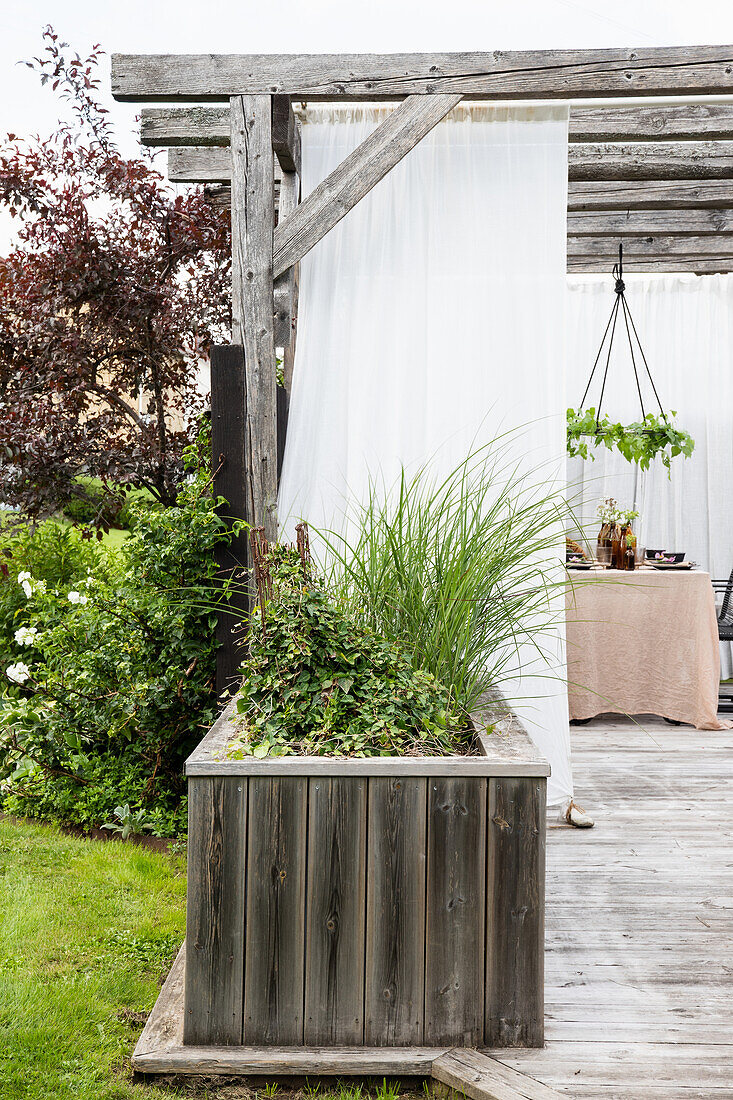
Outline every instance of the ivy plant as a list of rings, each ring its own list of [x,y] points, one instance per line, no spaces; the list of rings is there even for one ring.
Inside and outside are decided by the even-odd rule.
[[[670,470],[671,459],[681,455],[689,457],[694,449],[694,441],[688,433],[676,427],[672,420],[677,414],[673,411],[656,415],[648,412],[642,420],[625,425],[620,422],[612,422],[607,415],[599,419],[594,408],[584,410],[569,408],[567,412],[567,452],[572,457],[579,456],[584,459],[593,458],[592,447],[602,444],[611,450],[615,449],[628,461],[646,471],[654,458],[659,457],[666,468]]]
[[[242,665],[242,686],[236,703],[238,734],[226,753],[231,758],[301,754],[370,756],[424,753],[430,755],[466,751],[469,738],[466,721],[455,704],[450,690],[424,669],[413,668],[410,654],[397,644],[384,639],[353,618],[330,594],[294,548],[277,545],[268,548],[265,564],[268,584],[261,591],[262,606],[255,609],[251,617],[247,652]]]

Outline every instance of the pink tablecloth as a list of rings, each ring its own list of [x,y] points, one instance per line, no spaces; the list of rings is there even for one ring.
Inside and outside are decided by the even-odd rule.
[[[722,729],[732,725],[717,718],[720,665],[714,594],[707,572],[658,571],[645,568],[632,573],[613,570],[571,573],[567,593],[567,648],[570,718],[585,719],[600,713],[654,714],[692,725],[699,729]]]

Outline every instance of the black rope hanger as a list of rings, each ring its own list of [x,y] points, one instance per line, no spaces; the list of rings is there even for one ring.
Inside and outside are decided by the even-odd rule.
[[[581,412],[589,392],[610,331],[600,396],[596,413],[596,434],[601,433],[600,422],[602,402],[604,397],[616,327],[619,313],[623,316],[643,422],[646,415],[634,346],[635,341],[662,417],[667,419],[663,408],[629,307],[625,297],[625,284],[623,280],[623,246],[619,243],[619,258],[613,269],[612,274],[615,281],[615,299],[579,408]]]

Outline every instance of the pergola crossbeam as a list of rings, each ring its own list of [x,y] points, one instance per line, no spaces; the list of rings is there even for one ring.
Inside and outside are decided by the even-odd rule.
[[[646,47],[633,49],[569,50],[399,54],[210,55],[149,55],[113,54],[112,59],[112,91],[116,99],[143,101],[175,99],[194,101],[225,101],[235,94],[285,94],[308,100],[397,99],[410,95],[457,94],[464,98],[513,99],[553,99],[733,93],[733,46],[722,46]]]
[[[651,181],[622,179],[618,180],[601,179],[592,181],[570,181],[568,189],[568,212],[586,210],[680,210],[690,208],[705,208],[716,209],[733,207],[733,178],[727,179],[699,180],[688,179]]]
[[[570,182],[586,182],[620,180],[705,180],[714,179],[733,180],[733,141],[699,142],[661,142],[614,144],[595,143],[571,145],[568,150],[568,173]],[[181,182],[225,182],[229,179],[230,165],[227,149],[215,147],[189,147],[169,149],[169,173],[171,179]],[[429,107],[448,101],[439,97],[409,97],[412,113],[417,114],[417,107],[422,104],[427,118]],[[393,121],[391,115],[382,125],[386,126]],[[397,115],[402,109],[401,105],[392,115]],[[456,97],[448,97],[457,103]]]
[[[733,208],[715,210],[702,208],[682,210],[663,210],[573,211],[568,213],[567,225],[569,236],[611,236],[615,238],[654,235],[676,236],[684,238],[690,236],[726,234],[733,234]]]
[[[571,143],[597,143],[642,141],[733,140],[733,104],[701,104],[570,108],[569,139]],[[146,107],[141,111],[141,142],[150,146],[225,146],[229,144],[229,112],[226,106],[191,106],[175,108]]]

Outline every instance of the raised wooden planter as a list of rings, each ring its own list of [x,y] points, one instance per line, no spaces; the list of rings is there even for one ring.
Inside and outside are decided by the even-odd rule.
[[[207,1047],[241,1048],[242,1064],[250,1065],[253,1048],[278,1048],[278,1057],[296,1066],[314,1048],[361,1048],[377,1072],[402,1072],[388,1048],[403,1048],[405,1066],[413,1066],[418,1047],[423,1062],[452,1047],[542,1046],[543,1038],[545,803],[548,766],[515,718],[506,713],[493,734],[479,736],[483,755],[458,757],[226,759],[226,746],[235,729],[226,711],[187,762],[189,785],[188,899],[185,962],[185,1009],[177,1069],[184,1068],[186,1048],[200,1058]],[[477,730],[496,718],[496,708],[473,715]],[[154,1061],[138,1052],[135,1066],[155,1073]],[[230,1074],[239,1054],[232,1048],[225,1060]]]

